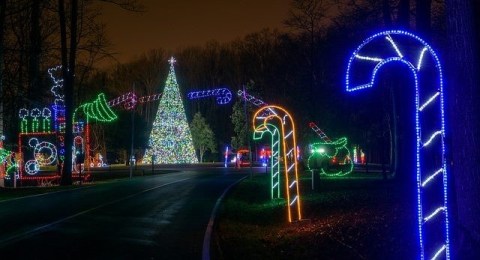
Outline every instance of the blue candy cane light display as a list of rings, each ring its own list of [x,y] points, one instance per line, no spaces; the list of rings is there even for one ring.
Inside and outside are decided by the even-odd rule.
[[[217,88],[219,89],[208,90],[196,91],[188,93],[187,95],[189,99],[206,98],[204,97],[216,96],[216,100],[218,104],[222,105],[227,104],[231,101],[232,97],[232,94],[230,90],[226,88]]]
[[[420,259],[450,258],[448,201],[447,190],[448,185],[445,149],[445,131],[443,82],[441,65],[437,55],[430,45],[416,35],[403,31],[395,30],[380,32],[366,39],[353,53],[350,57],[346,73],[346,91],[351,92],[373,87],[380,69],[385,65],[394,63],[405,66],[409,69],[414,80],[415,96],[415,120],[416,144],[415,148],[416,158],[415,166],[417,202],[418,237]],[[433,76],[434,80],[430,80]]]

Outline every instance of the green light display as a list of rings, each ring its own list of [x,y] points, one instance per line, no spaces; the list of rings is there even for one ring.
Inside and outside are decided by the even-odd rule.
[[[198,163],[198,159],[195,153],[192,137],[185,113],[184,107],[177,82],[174,67],[175,60],[173,57],[169,60],[170,66],[170,71],[168,75],[163,93],[152,129],[150,134],[149,143],[150,148],[146,150],[142,163],[152,163],[159,164]]]
[[[270,162],[271,187],[271,198],[280,198],[280,165],[279,161],[280,151],[280,133],[277,127],[272,124],[267,123],[265,126],[261,125],[254,130],[253,137],[254,140],[258,140],[262,139],[265,133],[269,133],[271,136],[271,148],[272,154]]]
[[[347,147],[347,137],[343,137],[337,140],[328,142],[322,142],[314,143],[310,145],[311,149],[311,154],[308,159],[307,166],[310,171],[315,170],[320,170],[321,174],[329,176],[343,176],[349,174],[353,171],[353,161],[351,160],[350,153]]]
[[[82,111],[87,117],[87,123],[90,119],[94,119],[98,121],[105,122],[110,122],[118,118],[116,114],[112,111],[105,98],[105,93],[100,93],[97,97],[97,99],[92,102],[85,103],[76,109],[75,110],[73,117],[75,121],[75,119],[78,111]]]
[[[6,159],[10,154],[11,156],[11,152],[3,148],[0,148],[0,163],[4,163]]]

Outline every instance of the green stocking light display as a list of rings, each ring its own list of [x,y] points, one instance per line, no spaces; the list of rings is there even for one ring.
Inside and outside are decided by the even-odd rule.
[[[149,140],[149,148],[147,149],[143,159],[143,163],[152,163],[152,157],[155,164],[162,163],[166,164],[185,163],[198,163],[193,144],[192,136],[187,121],[184,108],[176,79],[174,68],[175,59],[173,57],[169,60],[170,66],[170,71],[167,78],[166,83],[153,126],[151,132]]]

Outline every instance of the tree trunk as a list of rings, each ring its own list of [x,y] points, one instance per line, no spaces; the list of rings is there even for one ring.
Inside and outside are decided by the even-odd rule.
[[[4,52],[5,48],[4,43],[4,39],[5,18],[6,1],[0,1],[0,136],[4,136],[4,123],[3,125],[4,117],[4,106],[3,102],[4,98],[3,91],[3,84],[4,66],[3,68],[4,60]]]
[[[68,55],[67,46],[67,33],[64,0],[59,0],[59,12],[61,35],[61,45],[62,71],[64,80],[65,100],[65,118],[66,122],[65,131],[65,158],[61,182],[62,185],[72,185],[72,157],[73,135],[73,93],[75,69],[76,48],[77,42],[77,26],[78,4],[77,0],[71,0],[70,31],[70,52]]]
[[[42,89],[40,86],[39,74],[40,68],[41,43],[40,24],[40,0],[33,0],[31,10],[30,30],[28,66],[28,90],[27,92],[29,100],[33,101],[38,99],[42,94]]]
[[[474,27],[473,18],[475,14],[473,1],[455,0],[446,0],[448,46],[447,49],[446,76],[447,82],[446,86],[448,115],[446,136],[449,138],[451,147],[449,157],[451,169],[449,178],[453,181],[453,203],[451,209],[453,219],[452,224],[452,232],[453,251],[458,259],[480,259],[480,224],[479,220],[480,214],[480,177],[476,158],[480,154],[479,125],[480,119],[478,101],[480,97],[478,89],[479,83],[478,42],[475,41],[475,36],[478,36],[478,27]]]
[[[398,17],[398,24],[404,29],[409,29],[410,21],[410,0],[400,0],[399,4]]]
[[[389,2],[389,0],[383,0],[382,5],[382,10],[384,22],[386,27],[388,28],[392,26],[391,10]]]
[[[416,18],[415,16],[416,23],[416,27],[417,31],[421,34],[424,39],[428,39],[431,37],[429,37],[431,29],[431,7],[432,1],[430,0],[416,0]]]

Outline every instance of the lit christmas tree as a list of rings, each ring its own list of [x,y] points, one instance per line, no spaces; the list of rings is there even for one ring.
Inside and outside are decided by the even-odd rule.
[[[152,156],[155,164],[168,163],[198,163],[193,144],[191,132],[186,118],[185,111],[180,94],[178,85],[176,79],[174,68],[175,59],[173,57],[169,60],[170,66],[170,71],[167,78],[166,83],[149,139],[149,146],[143,158],[143,163],[152,163]]]

